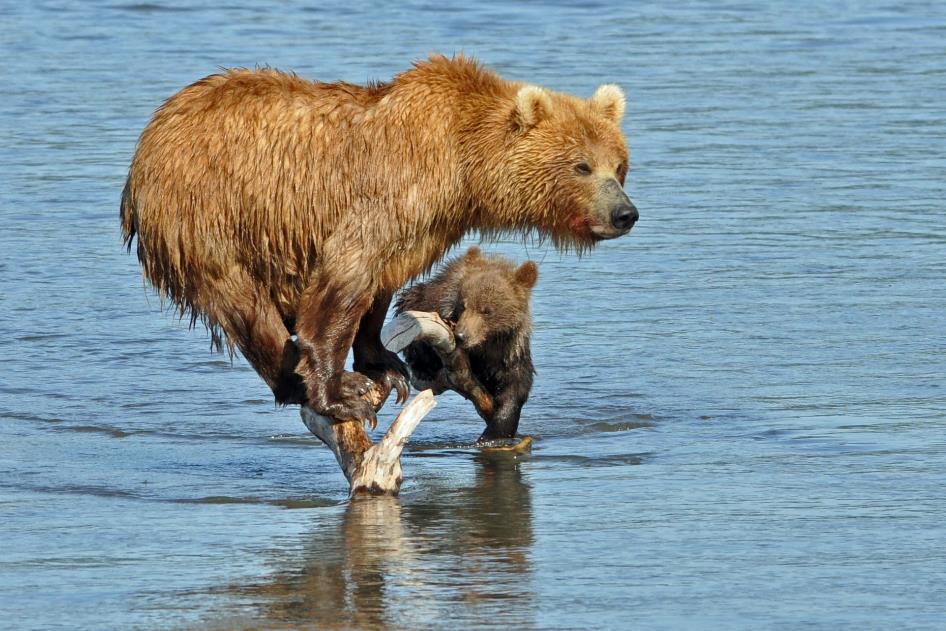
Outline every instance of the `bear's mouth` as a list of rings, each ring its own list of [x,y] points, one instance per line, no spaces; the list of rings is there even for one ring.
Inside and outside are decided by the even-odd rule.
[[[569,227],[573,234],[586,239],[599,240],[595,238],[595,226],[596,222],[589,217],[578,215],[572,218],[569,222]]]
[[[630,228],[623,229],[619,229],[596,222],[589,222],[589,230],[592,238],[598,241],[616,238],[624,235],[630,232]]]
[[[631,229],[618,229],[595,218],[590,216],[575,216],[569,223],[572,233],[579,237],[595,243],[602,241],[616,238],[622,236],[627,233]]]

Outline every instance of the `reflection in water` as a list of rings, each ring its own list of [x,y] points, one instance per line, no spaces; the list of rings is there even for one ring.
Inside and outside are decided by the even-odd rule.
[[[419,498],[369,498],[352,501],[339,519],[332,524],[320,519],[304,547],[302,559],[280,560],[281,569],[265,584],[233,588],[242,599],[250,599],[258,608],[265,625],[313,625],[318,628],[382,628],[432,624],[491,624],[527,628],[533,626],[534,599],[530,551],[533,541],[530,489],[523,480],[518,458],[504,455],[477,455],[474,485],[461,489],[427,487]]]

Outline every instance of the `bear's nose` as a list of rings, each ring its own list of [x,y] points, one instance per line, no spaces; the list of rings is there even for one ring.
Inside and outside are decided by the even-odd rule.
[[[613,209],[611,213],[611,222],[614,227],[620,230],[625,230],[630,229],[639,218],[639,213],[635,206],[631,203],[627,202],[621,204]]]
[[[464,340],[465,336],[465,335],[462,331],[458,330],[457,329],[454,333],[454,337],[457,343],[462,344]]]

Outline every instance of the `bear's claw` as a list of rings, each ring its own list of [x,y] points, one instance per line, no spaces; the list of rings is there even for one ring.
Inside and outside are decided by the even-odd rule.
[[[375,429],[377,425],[377,417],[373,405],[368,401],[361,397],[356,397],[342,400],[328,405],[322,410],[316,409],[316,412],[328,417],[333,418],[337,422],[352,421],[363,422],[372,429]]]
[[[362,372],[372,379],[382,394],[377,406],[379,410],[392,391],[396,390],[396,404],[406,403],[409,397],[410,389],[409,373],[406,365],[396,354],[389,351],[385,351],[381,361],[362,369]]]
[[[374,381],[367,376],[358,372],[354,372],[344,371],[341,376],[338,394],[338,399],[348,400],[349,399],[359,399],[363,397],[375,387]]]
[[[341,374],[338,395],[336,401],[326,405],[323,414],[337,419],[363,421],[373,429],[377,426],[377,420],[375,410],[372,404],[366,397],[376,386],[374,381],[362,373],[346,371]]]

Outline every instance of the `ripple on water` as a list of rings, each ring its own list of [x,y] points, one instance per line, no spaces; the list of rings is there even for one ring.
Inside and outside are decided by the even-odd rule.
[[[532,459],[535,463],[544,464],[562,465],[583,468],[611,467],[629,465],[637,466],[643,464],[653,453],[636,453],[634,454],[614,454],[603,456],[587,456],[576,454],[533,454]]]
[[[57,426],[54,431],[65,432],[88,433],[99,433],[107,435],[113,438],[126,438],[132,434],[114,427],[106,426],[84,425],[70,425],[68,426]]]
[[[166,500],[170,502],[182,504],[200,504],[223,505],[233,504],[244,505],[266,505],[289,509],[320,508],[324,507],[337,506],[343,503],[336,499],[331,499],[316,497],[267,498],[250,496],[241,497],[223,496],[208,496],[197,498],[185,498]]]
[[[608,422],[598,421],[600,422],[592,422],[584,426],[584,431],[588,433],[607,433],[622,432],[639,429],[651,428],[655,426],[655,422],[648,420],[642,420],[640,421]]]
[[[655,628],[943,628],[945,583],[946,351],[944,131],[946,127],[946,2],[642,3],[565,2],[399,3],[188,3],[175,0],[117,0],[110,3],[10,2],[2,4],[5,75],[0,115],[0,283],[0,618],[33,628],[206,628],[301,628],[621,628],[635,618]],[[122,249],[116,209],[137,138],[154,111],[173,92],[224,66],[272,65],[322,79],[387,79],[430,50],[466,51],[513,79],[589,95],[605,81],[624,86],[632,167],[626,188],[642,212],[633,233],[577,258],[527,240],[497,240],[482,247],[541,267],[533,297],[535,384],[519,430],[537,438],[532,455],[514,458],[484,454],[473,444],[483,426],[467,401],[446,394],[411,439],[403,463],[406,482],[399,502],[346,503],[347,485],[331,452],[305,433],[296,409],[279,408],[245,361],[208,353],[208,336],[171,317],[142,282],[136,255]]]

